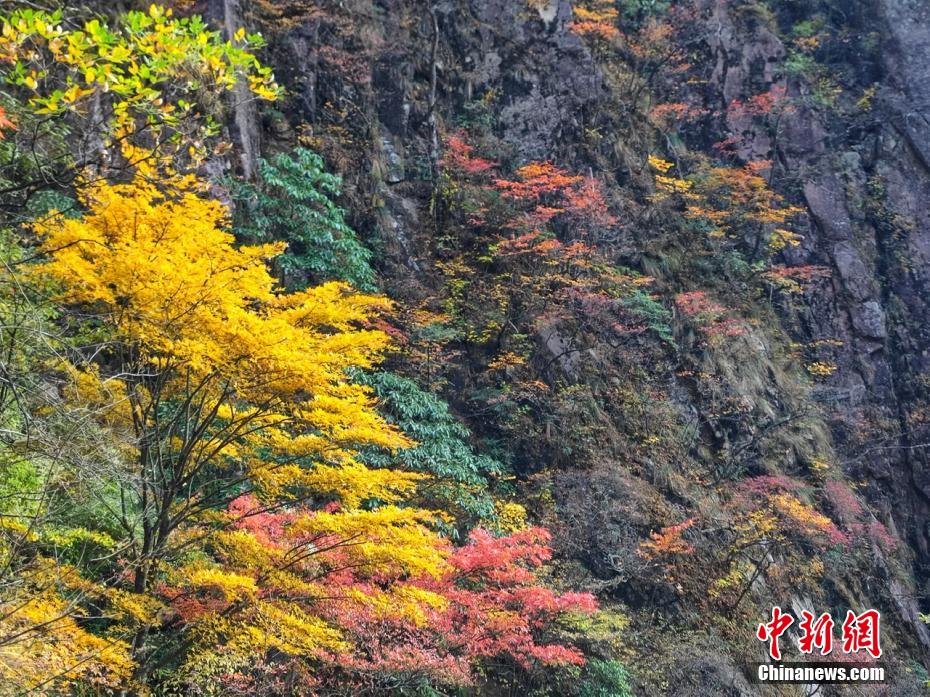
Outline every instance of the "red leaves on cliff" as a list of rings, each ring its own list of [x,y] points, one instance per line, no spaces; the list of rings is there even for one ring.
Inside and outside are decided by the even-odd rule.
[[[470,200],[481,204],[479,214],[470,220],[475,225],[497,224],[501,228],[525,232],[541,228],[558,219],[577,232],[583,233],[614,226],[618,223],[617,218],[610,213],[601,182],[594,178],[573,174],[549,162],[531,162],[518,168],[512,178],[493,176],[499,165],[492,160],[478,155],[474,146],[468,142],[464,133],[460,131],[448,135],[444,141],[444,151],[441,163],[449,178],[456,181],[456,187],[471,187],[467,193]],[[511,207],[501,213],[500,219],[489,220],[485,215],[494,193]]]
[[[316,666],[313,679],[345,686],[393,675],[399,680],[429,678],[440,684],[470,685],[482,660],[506,660],[527,670],[536,665],[583,664],[583,656],[577,649],[546,639],[556,618],[564,613],[589,613],[597,610],[594,597],[584,593],[559,594],[537,583],[536,571],[551,558],[548,533],[543,528],[528,528],[501,538],[476,528],[462,547],[440,545],[437,549],[441,560],[437,568],[399,576],[382,567],[365,543],[332,535],[307,537],[315,516],[339,516],[341,512],[265,511],[252,496],[239,497],[228,510],[237,519],[236,530],[219,548],[231,550],[220,555],[226,565],[217,575],[216,591],[161,587],[161,594],[190,632],[221,622],[232,642],[237,632],[245,636],[253,618],[273,608],[286,622],[298,620],[309,629],[307,637],[322,636],[319,648],[287,655],[290,627],[285,623],[280,630],[281,644],[272,664],[257,663],[253,671],[241,670],[222,679],[232,688],[256,694],[278,665],[291,662],[298,671],[309,657]],[[235,584],[235,588],[254,589],[236,597],[222,592]]]
[[[533,637],[536,631],[545,627],[558,615],[565,612],[592,612],[597,609],[594,597],[586,593],[568,593],[560,595],[535,583],[535,570],[551,558],[548,533],[542,528],[530,528],[502,538],[495,537],[480,529],[472,532],[466,545],[456,550],[450,561],[456,570],[457,583],[443,591],[443,595],[452,599],[451,614],[446,616],[453,646],[457,644],[465,648],[470,655],[490,658],[507,654],[523,667],[528,667],[535,661],[549,665],[583,663],[582,656],[576,649],[556,644],[541,644]]]
[[[836,518],[849,533],[850,537],[854,540],[865,539],[887,551],[892,551],[897,545],[897,540],[888,530],[884,524],[872,518],[858,499],[848,484],[839,480],[830,480],[824,484],[823,490],[825,499]]]
[[[464,134],[460,132],[450,134],[445,141],[445,147],[441,163],[442,167],[467,176],[475,176],[487,173],[495,169],[497,164],[489,160],[478,157],[474,154],[474,147],[465,140]]]
[[[740,321],[735,318],[727,316],[728,309],[712,300],[705,291],[691,291],[676,295],[675,304],[679,312],[693,322],[708,338],[729,337],[743,336],[747,331]]]
[[[600,181],[592,177],[585,177],[580,185],[565,192],[565,209],[576,227],[586,233],[590,233],[614,227],[618,224],[618,219],[610,213],[604,196],[603,187]]]
[[[767,91],[756,94],[745,100],[733,99],[728,106],[728,112],[735,116],[764,116],[781,113],[790,113],[794,109],[787,95],[787,88],[782,85],[772,85]]]

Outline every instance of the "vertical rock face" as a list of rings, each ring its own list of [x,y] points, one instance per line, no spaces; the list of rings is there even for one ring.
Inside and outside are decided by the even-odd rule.
[[[585,114],[596,105],[603,86],[594,60],[580,39],[566,28],[572,17],[571,4],[566,0],[529,4],[505,0],[474,0],[468,3],[438,3],[445,49],[442,79],[447,108],[454,109],[490,93],[494,94],[499,132],[505,140],[513,145],[523,160],[544,160],[569,149],[580,140]]]
[[[900,499],[908,501],[913,512],[899,521],[918,555],[920,592],[926,593],[930,578],[930,477],[930,431],[923,416],[928,399],[930,362],[930,182],[930,21],[930,3],[889,0],[878,4],[886,40],[883,55],[886,79],[881,90],[886,115],[872,160],[872,174],[885,196],[884,205],[870,215],[881,255],[876,268],[882,283],[882,305],[888,320],[888,342],[894,390],[902,432],[897,462],[892,465],[899,483]]]
[[[883,49],[883,57],[887,78],[884,85],[887,91],[885,96],[897,130],[905,136],[925,169],[930,169],[930,80],[930,42],[930,4],[917,0],[883,0],[877,4],[878,18],[882,23],[886,40]]]
[[[231,91],[229,100],[232,117],[231,130],[239,157],[238,169],[246,179],[252,179],[256,173],[258,160],[261,150],[261,134],[259,118],[255,102],[247,85],[241,82]],[[245,25],[243,9],[241,0],[209,0],[206,14],[221,28],[227,37],[232,37],[238,28]]]
[[[878,74],[875,108],[866,116],[845,116],[800,109],[787,116],[779,142],[773,144],[766,134],[754,134],[740,154],[746,158],[773,157],[800,183],[811,224],[801,247],[789,255],[795,263],[826,264],[833,270],[831,284],[783,319],[809,341],[841,340],[835,356],[839,369],[818,396],[833,426],[835,441],[847,475],[864,480],[879,515],[898,529],[916,553],[915,588],[920,597],[926,593],[930,566],[930,475],[930,437],[925,418],[930,340],[930,279],[928,273],[930,230],[930,6],[927,2],[884,0],[869,7],[858,20],[881,35],[880,65],[870,64],[867,56],[849,65],[863,89]],[[725,2],[712,5],[712,24],[718,29],[707,36],[718,60],[711,82],[726,102],[782,80],[771,70],[786,54],[781,41],[767,30],[739,31]],[[898,587],[894,597],[926,650],[930,644],[925,626],[915,619],[916,602]],[[727,121],[732,134],[746,127],[745,123]],[[795,81],[789,81],[789,91],[805,89]]]
[[[777,305],[773,329],[806,344],[820,343],[837,370],[813,390],[812,403],[829,428],[839,470],[860,489],[876,518],[908,544],[896,558],[876,550],[881,578],[842,592],[864,600],[886,597],[918,658],[930,653],[930,636],[917,614],[926,612],[930,563],[930,4],[924,0],[883,0],[849,3],[846,21],[879,37],[875,51],[850,49],[842,59],[849,93],[872,92],[870,109],[842,111],[810,104],[807,80],[786,73],[783,65],[791,47],[756,3],[698,0],[685,4],[694,12],[692,50],[706,62],[700,93],[710,117],[700,145],[709,153],[713,143],[735,135],[740,161],[772,159],[789,198],[806,209],[802,244],[782,251],[783,264],[828,267],[830,278],[790,304]],[[483,103],[493,135],[507,145],[509,165],[547,159],[578,172],[592,172],[609,184],[613,201],[648,197],[626,191],[629,169],[644,168],[646,151],[628,156],[644,122],[618,115],[617,82],[608,80],[595,52],[571,28],[573,9],[569,0],[440,0],[429,7],[420,1],[379,0],[361,3],[355,28],[362,52],[315,15],[296,23],[275,39],[276,72],[290,91],[290,118],[324,134],[328,110],[342,109],[363,134],[364,158],[353,160],[348,146],[333,149],[332,162],[342,159],[354,222],[377,242],[386,289],[404,299],[435,290],[436,218],[433,182],[429,182],[431,72],[436,72],[439,127],[446,134],[475,117],[474,106]],[[589,542],[564,536],[562,550],[629,605],[641,607],[675,594],[672,584],[650,596],[635,580],[642,563],[635,541],[650,532],[647,508],[681,508],[675,496],[656,504],[659,475],[651,471],[633,484],[602,462],[583,473],[561,471],[552,481],[562,523]],[[743,401],[774,422],[788,399],[773,366],[770,343],[752,336],[756,367],[751,380],[732,365],[733,384],[746,388]],[[725,107],[776,86],[799,105],[783,117],[775,131],[759,129],[750,118]],[[366,61],[368,75],[346,87],[320,58],[320,47],[333,42]],[[702,406],[676,370],[663,375],[681,419],[698,432]],[[630,249],[626,241],[653,235],[647,214],[613,251],[618,264],[640,265],[651,274],[647,249]],[[235,112],[245,174],[256,156],[258,143],[255,114]],[[733,434],[717,424],[711,439],[738,450],[769,428],[761,420]],[[754,694],[723,657],[705,667],[732,694]],[[555,362],[568,382],[583,381],[580,353]],[[567,339],[552,329],[540,343],[548,358],[564,354]],[[439,51],[432,62],[430,8],[436,13],[440,32]],[[215,0],[223,18],[237,17],[236,0]],[[706,465],[718,455],[694,445],[689,457]],[[702,660],[691,654],[681,669],[704,670]],[[625,451],[626,443],[604,442],[603,453]],[[652,462],[636,462],[634,469],[647,471]],[[584,520],[571,527],[580,510]]]

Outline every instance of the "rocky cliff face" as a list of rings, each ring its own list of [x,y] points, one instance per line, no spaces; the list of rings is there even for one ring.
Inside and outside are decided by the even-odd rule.
[[[640,9],[611,20],[625,38],[591,41],[577,26],[579,14],[568,0],[373,0],[331,6],[297,2],[257,3],[243,18],[270,36],[269,55],[290,97],[282,112],[261,117],[266,152],[298,142],[318,148],[346,180],[345,201],[356,227],[379,252],[384,288],[411,307],[448,297],[441,265],[448,262],[448,238],[462,235],[439,192],[437,145],[459,129],[482,133],[502,167],[543,160],[599,179],[620,223],[598,243],[617,264],[652,276],[654,299],[673,310],[676,295],[709,285],[750,320],[751,329],[726,349],[700,341],[676,309],[674,347],[646,338],[619,350],[600,339],[552,332],[530,341],[536,379],[571,393],[549,411],[553,421],[524,442],[476,405],[475,350],[461,344],[446,365],[445,395],[478,432],[499,441],[521,477],[520,496],[557,532],[564,582],[592,588],[633,619],[622,650],[643,694],[753,694],[739,662],[761,656],[753,627],[773,603],[813,609],[877,606],[885,613],[889,656],[900,669],[888,694],[911,694],[930,653],[930,635],[917,615],[930,605],[930,410],[930,4],[921,0],[838,3],[696,1],[666,8],[662,3],[624,3]],[[747,588],[709,617],[696,611],[700,576],[728,573],[710,549],[732,542],[738,522],[719,512],[720,502],[750,477],[793,476],[817,489],[827,481],[844,481],[866,507],[865,521],[882,525],[899,545],[870,544],[850,569],[835,565],[805,585],[744,568]],[[771,160],[763,172],[771,186],[804,211],[795,225],[803,239],[776,252],[778,267],[827,269],[796,293],[762,292],[755,285],[766,270],[753,261],[732,272],[712,259],[700,266],[677,224],[657,205],[647,155],[659,153],[683,171],[697,156],[718,157],[720,141],[730,143],[730,163]],[[701,520],[685,537],[697,551],[681,576],[649,570],[638,550],[650,532],[687,518]],[[258,117],[239,110],[235,122],[247,175],[257,142]],[[653,104],[681,103],[699,116],[663,129],[647,118]],[[760,94],[784,95],[777,118],[731,107]],[[556,443],[561,422],[591,436],[569,452]],[[650,428],[675,430],[675,441],[660,451],[645,446]],[[229,19],[235,3],[217,2],[211,14]],[[767,550],[765,569],[779,565],[779,551]],[[802,363],[827,366],[812,380]]]
[[[810,223],[803,244],[786,255],[792,264],[827,264],[832,270],[831,279],[799,307],[781,308],[784,325],[806,341],[841,341],[830,353],[838,371],[813,395],[823,406],[846,476],[863,481],[876,515],[895,528],[914,553],[914,578],[919,598],[925,593],[927,554],[926,424],[927,316],[927,158],[926,92],[928,31],[926,4],[889,2],[874,7],[853,3],[849,8],[850,43],[859,45],[837,59],[847,72],[845,90],[875,89],[874,106],[866,113],[838,113],[834,110],[800,108],[787,115],[778,144],[763,133],[753,133],[741,157],[775,157],[788,178],[800,187]],[[765,27],[747,35],[734,25],[724,2],[709,8],[720,29],[710,44],[718,59],[714,76],[724,102],[752,92],[752,81],[785,85],[789,94],[802,95],[809,85],[776,72],[786,53],[783,43]],[[895,596],[898,609],[926,651],[928,634],[917,618],[914,597]],[[871,31],[875,45],[863,51],[864,37]],[[731,133],[744,124],[728,123]]]

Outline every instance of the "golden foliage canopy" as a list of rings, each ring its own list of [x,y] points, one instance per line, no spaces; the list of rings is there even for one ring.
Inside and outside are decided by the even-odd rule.
[[[283,249],[281,245],[235,246],[223,205],[200,197],[201,184],[192,177],[177,178],[168,186],[158,187],[140,175],[127,184],[92,184],[82,195],[89,212],[80,220],[55,215],[36,226],[50,259],[39,270],[60,283],[62,302],[84,306],[112,329],[136,369],[154,371],[157,381],[119,379],[132,385],[129,399],[142,411],[153,400],[190,393],[195,387],[208,395],[216,419],[248,421],[255,430],[251,444],[300,456],[315,456],[346,464],[350,453],[337,447],[366,443],[392,448],[407,442],[376,415],[366,388],[348,383],[343,374],[348,367],[371,367],[389,341],[383,332],[362,326],[370,314],[388,307],[386,299],[354,293],[345,284],[329,283],[290,295],[279,292],[265,264]],[[228,443],[224,454],[242,454],[241,443]]]

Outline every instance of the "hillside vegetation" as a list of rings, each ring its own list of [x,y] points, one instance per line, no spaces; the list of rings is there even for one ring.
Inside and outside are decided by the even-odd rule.
[[[749,663],[769,656],[756,631],[778,605],[795,616],[880,610],[885,685],[822,688],[818,694],[918,696],[928,691],[930,542],[930,329],[930,125],[930,10],[904,0],[618,0],[180,0],[158,4],[0,1],[0,695],[511,695],[591,697],[808,694],[801,685],[752,685]],[[803,659],[794,628],[780,644],[787,660]],[[834,660],[872,661],[864,650]]]

